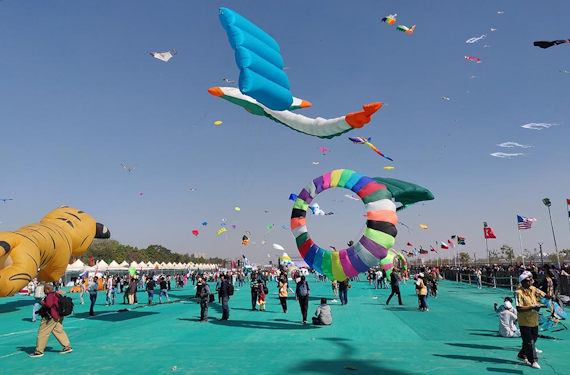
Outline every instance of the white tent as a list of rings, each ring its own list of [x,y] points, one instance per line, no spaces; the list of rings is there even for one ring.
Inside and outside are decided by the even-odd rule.
[[[148,270],[154,269],[154,267],[153,263],[149,261],[150,262],[147,262],[145,270],[146,269],[150,269]]]
[[[156,261],[153,265],[153,269],[157,270],[161,268],[159,263],[157,262]]]
[[[119,264],[119,265],[123,267],[127,267],[127,268],[129,267],[129,263],[125,261],[124,261]]]
[[[84,270],[86,266],[85,265],[82,261],[78,259],[72,264],[67,266],[66,272],[70,272],[69,271],[73,272],[82,271]]]
[[[134,261],[132,261],[129,266],[129,268],[138,268],[138,264]]]
[[[141,261],[137,266],[137,269],[146,269],[146,265],[145,263]]]
[[[162,262],[160,264],[160,268],[162,269],[166,269],[167,267],[166,263]]]
[[[96,269],[101,272],[106,272],[109,266],[104,260],[100,260],[95,266],[95,270]]]
[[[166,269],[173,269],[174,267],[172,263],[170,261],[168,264],[167,262]]]
[[[124,266],[122,266],[115,261],[114,260],[109,264],[108,269],[108,270],[113,271],[121,270],[125,270],[128,269]]]

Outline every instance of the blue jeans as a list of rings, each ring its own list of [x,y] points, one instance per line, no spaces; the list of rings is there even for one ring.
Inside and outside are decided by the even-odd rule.
[[[167,299],[169,302],[168,292],[167,294],[167,289],[162,289],[160,290],[159,299],[159,303],[163,302],[162,301],[162,296],[164,295]]]
[[[339,290],[339,297],[341,301],[341,305],[342,304],[346,305],[348,301],[347,300],[347,291],[346,289],[344,290]]]
[[[222,319],[229,319],[229,296],[223,296],[225,297],[221,297],[222,305]]]
[[[154,291],[155,290],[147,290],[148,296],[148,304],[152,304],[153,297]]]
[[[97,298],[97,294],[90,294],[90,299],[91,303],[90,310],[90,316],[94,316],[94,306]]]

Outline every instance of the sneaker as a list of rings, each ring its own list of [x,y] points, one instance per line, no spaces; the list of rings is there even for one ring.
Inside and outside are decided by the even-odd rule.
[[[36,358],[43,357],[44,355],[44,353],[39,352],[35,352],[31,354],[29,354],[30,359],[31,358]]]
[[[542,354],[543,352],[543,351],[537,348],[535,348],[536,353],[538,354]]]
[[[527,359],[528,358],[522,357],[521,357],[517,355],[517,358],[516,359],[528,365],[532,365],[531,364]]]
[[[541,369],[540,364],[539,366],[538,362],[533,362],[531,366],[533,368],[537,369]]]
[[[70,353],[74,350],[69,346],[65,347],[59,352],[61,354],[65,354]]]

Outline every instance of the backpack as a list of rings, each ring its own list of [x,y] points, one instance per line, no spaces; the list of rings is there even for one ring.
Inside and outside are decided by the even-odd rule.
[[[55,294],[58,296],[59,313],[61,317],[67,316],[71,314],[73,310],[74,305],[72,300],[70,297],[64,296],[58,293]]]
[[[299,290],[298,294],[300,295],[298,296],[303,296],[303,297],[308,295],[308,291],[307,284],[305,281],[304,283],[300,284],[298,288]]]
[[[229,283],[228,284],[228,295],[231,296],[234,294],[234,288],[233,284]]]

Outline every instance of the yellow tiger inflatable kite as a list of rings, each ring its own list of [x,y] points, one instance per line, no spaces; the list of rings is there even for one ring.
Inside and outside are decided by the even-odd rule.
[[[91,244],[94,238],[110,238],[110,233],[104,225],[96,222],[94,218],[82,211],[64,206],[51,211],[38,223],[27,225],[13,232],[0,232],[0,297],[13,295],[27,285],[36,275],[40,281],[56,281],[64,274],[71,256],[83,254]]]

